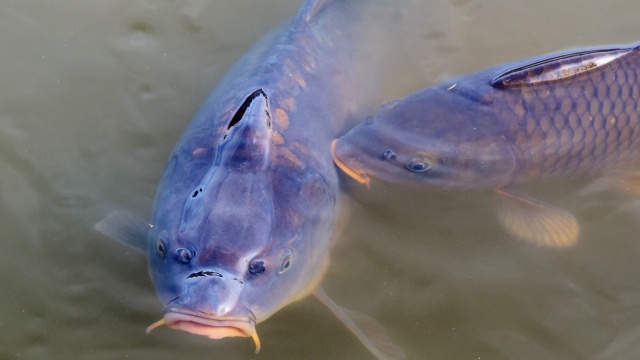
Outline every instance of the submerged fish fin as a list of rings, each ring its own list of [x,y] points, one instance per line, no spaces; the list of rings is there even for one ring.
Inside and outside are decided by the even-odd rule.
[[[578,192],[582,196],[586,196],[605,191],[611,191],[612,189],[630,194],[636,196],[640,196],[640,172],[632,172],[624,174],[609,174],[605,176],[599,177]]]
[[[492,86],[498,88],[519,88],[527,86],[531,86],[554,81],[563,80],[570,80],[581,74],[596,70],[601,71],[608,64],[628,54],[638,50],[636,47],[620,47],[614,48],[609,47],[605,48],[598,48],[554,54],[527,60],[503,72],[491,81]]]
[[[393,344],[392,340],[381,325],[374,319],[365,315],[344,309],[340,307],[328,297],[322,288],[318,287],[312,294],[331,311],[334,315],[340,319],[343,323],[362,343],[377,359],[405,359],[406,355],[402,349]]]
[[[499,220],[509,233],[528,241],[544,246],[560,248],[571,246],[577,241],[579,233],[579,226],[574,216],[569,212],[521,194],[499,188],[496,192],[499,196],[498,216]]]
[[[633,172],[617,177],[607,177],[602,179],[605,183],[621,191],[629,193],[635,195],[640,195],[640,172]]]
[[[119,242],[143,253],[147,252],[147,238],[149,227],[148,223],[140,218],[132,212],[127,210],[118,210],[111,213],[99,222],[95,224],[95,228],[101,233]]]

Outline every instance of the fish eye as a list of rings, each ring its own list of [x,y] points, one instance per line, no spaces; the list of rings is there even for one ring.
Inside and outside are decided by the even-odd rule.
[[[165,256],[166,252],[166,247],[165,242],[168,235],[165,229],[159,234],[156,245],[156,249],[159,255],[163,257]]]
[[[193,252],[185,248],[180,248],[176,250],[177,259],[182,263],[187,264],[191,261],[193,257]]]
[[[287,271],[291,268],[293,261],[293,255],[291,251],[287,249],[283,252],[283,256],[280,265],[279,270],[279,274],[281,274]]]
[[[249,264],[249,273],[253,275],[256,275],[264,272],[265,270],[265,266],[264,261],[256,259],[257,260],[252,260]]]
[[[158,239],[156,248],[159,255],[164,257],[166,253],[166,247],[164,243],[163,243],[161,239]]]
[[[429,160],[425,158],[421,157],[416,157],[409,160],[406,165],[406,168],[413,172],[424,172],[428,170],[431,166],[431,164]]]
[[[397,154],[393,151],[389,149],[387,149],[382,155],[382,160],[389,161],[393,161],[397,160]]]

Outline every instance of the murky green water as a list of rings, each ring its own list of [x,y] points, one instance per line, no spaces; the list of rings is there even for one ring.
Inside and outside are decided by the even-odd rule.
[[[130,208],[147,217],[166,158],[193,113],[227,68],[267,31],[296,13],[299,1],[78,1],[46,2],[0,1],[0,244],[0,359],[294,359],[367,359],[371,356],[320,304],[310,299],[291,305],[258,327],[264,350],[255,356],[250,339],[210,340],[164,328],[146,336],[144,328],[159,318],[160,305],[148,278],[144,258],[94,232],[93,224],[114,208]],[[494,220],[490,193],[415,191],[375,182],[370,190],[346,183],[353,204],[352,218],[334,252],[332,267],[323,286],[338,303],[377,318],[412,359],[631,359],[640,358],[640,201],[614,192],[578,195],[583,182],[528,186],[527,191],[576,213],[583,230],[578,246],[563,250],[542,249],[511,239]],[[453,0],[438,2],[401,0],[389,20],[371,19],[370,26],[385,29],[378,45],[388,54],[380,65],[379,101],[404,95],[447,78],[511,60],[571,47],[639,41],[640,2],[628,0],[599,1],[477,1]]]

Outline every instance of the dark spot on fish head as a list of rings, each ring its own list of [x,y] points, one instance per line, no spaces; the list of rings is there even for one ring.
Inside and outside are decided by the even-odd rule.
[[[201,277],[223,277],[223,275],[218,272],[214,271],[200,271],[192,273],[186,277],[189,279]]]
[[[198,188],[200,189],[195,190],[193,194],[192,193],[192,198],[194,198],[198,196],[198,194],[202,192],[203,190],[202,188]]]

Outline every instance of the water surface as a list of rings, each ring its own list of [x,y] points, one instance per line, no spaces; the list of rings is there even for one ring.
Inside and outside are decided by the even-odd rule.
[[[0,273],[0,359],[174,359],[179,358],[258,359],[307,358],[368,359],[371,355],[320,305],[311,298],[289,306],[258,327],[264,350],[257,356],[249,339],[227,339],[216,341],[162,328],[147,336],[143,329],[160,317],[160,306],[147,274],[144,257],[97,234],[92,225],[111,210],[124,207],[148,217],[157,184],[170,151],[197,107],[229,66],[266,32],[292,16],[299,6],[299,1],[121,1],[69,1],[54,3],[5,1],[0,9],[0,225],[3,230]],[[579,194],[587,181],[533,184],[525,190],[575,213],[583,229],[578,246],[563,250],[543,249],[512,239],[500,227],[492,214],[493,198],[485,192],[417,191],[374,182],[370,191],[345,180],[352,205],[352,216],[336,249],[324,289],[340,304],[377,318],[412,359],[630,359],[640,358],[640,201],[614,192]],[[588,1],[404,0],[386,3],[385,21],[365,15],[378,47],[379,86],[372,90],[377,104],[443,80],[511,60],[567,48],[638,41],[639,1]]]

